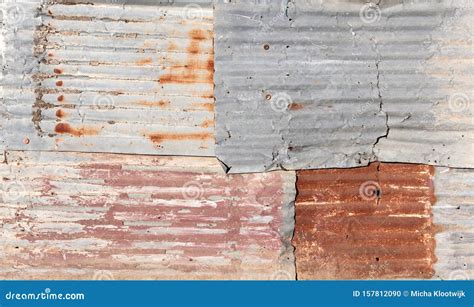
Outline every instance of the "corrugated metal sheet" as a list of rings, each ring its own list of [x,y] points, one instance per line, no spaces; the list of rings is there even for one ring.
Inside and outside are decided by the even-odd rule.
[[[329,1],[321,0],[267,1],[236,0],[217,2],[215,9],[216,154],[234,172],[252,172],[276,169],[301,169],[361,166],[375,160],[391,162],[411,162],[460,167],[474,167],[474,159],[470,152],[474,149],[473,92],[473,56],[472,47],[473,1],[382,1],[380,6],[366,4],[361,1]]]
[[[297,172],[297,187],[295,236],[292,242],[295,246],[296,265],[298,279],[382,279],[405,278],[430,278],[434,273],[435,228],[432,222],[431,207],[435,200],[432,181],[433,167],[422,165],[398,164],[386,164],[382,163],[360,168],[301,171]]]
[[[435,278],[446,279],[450,280],[455,279],[470,280],[474,279],[474,170],[460,169],[437,168],[435,178],[435,190],[437,202],[433,209],[434,222],[440,228],[440,232],[436,234],[436,256],[438,260],[435,266],[436,273]]]
[[[0,166],[2,177],[2,199],[0,203],[0,224],[2,228],[2,246],[0,258],[0,278],[17,279],[89,279],[94,278],[141,279],[295,279],[293,249],[290,241],[293,229],[293,202],[295,195],[295,174],[291,172],[226,176],[217,160],[209,158],[148,157],[144,156],[70,153],[18,153],[8,152],[8,163]]]
[[[8,43],[6,54],[7,68],[4,75],[5,83],[2,107],[2,127],[4,131],[4,148],[12,150],[43,150],[212,156],[214,152],[213,45],[213,9],[206,5],[140,6],[136,5],[86,4],[68,5],[50,4],[39,7],[39,1],[34,1],[23,10],[27,13],[17,27],[12,27],[5,39]]]

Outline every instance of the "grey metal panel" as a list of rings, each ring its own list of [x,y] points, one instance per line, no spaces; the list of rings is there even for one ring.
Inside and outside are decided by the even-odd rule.
[[[461,93],[461,98],[471,97],[472,73],[472,52],[470,36],[472,4],[466,1],[390,1],[379,7],[354,1],[237,1],[218,1],[215,7],[215,37],[216,153],[220,160],[230,168],[229,172],[252,172],[276,169],[301,169],[363,166],[374,160],[393,162],[417,162],[437,165],[474,167],[474,160],[467,149],[471,149],[473,136],[472,105],[458,107],[458,101],[453,102],[454,108],[447,108],[450,93],[454,90]],[[445,56],[451,57],[448,67],[442,65]],[[449,70],[456,69],[460,74],[454,79]],[[464,110],[453,115],[452,109]]]
[[[452,280],[455,279],[474,279],[474,171],[467,169],[436,168],[436,173],[434,179],[437,202],[432,208],[434,223],[439,226],[439,231],[436,236],[436,247],[435,252],[437,259],[435,266],[435,278]]]
[[[39,0],[28,7],[28,14],[38,16],[31,19],[29,15],[5,39],[8,43],[6,59],[9,66],[4,77],[4,93],[2,119],[5,148],[11,150],[44,150],[212,156],[214,151],[213,48],[213,9],[206,5],[162,6],[117,5],[107,4],[78,4],[74,5],[52,4],[39,6]]]

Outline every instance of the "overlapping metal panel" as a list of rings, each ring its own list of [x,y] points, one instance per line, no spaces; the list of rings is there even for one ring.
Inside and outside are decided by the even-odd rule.
[[[217,160],[212,158],[174,157],[155,157],[131,155],[68,153],[20,153],[8,152],[8,163],[0,166],[2,177],[0,211],[0,223],[2,230],[0,256],[0,278],[19,279],[231,279],[295,279],[293,248],[290,241],[293,229],[293,202],[295,195],[295,172],[279,172],[226,176]]]
[[[294,244],[298,279],[383,279],[406,278],[431,278],[434,273],[433,265],[435,261],[435,228],[432,221],[432,206],[435,200],[432,179],[434,169],[430,166],[422,165],[374,163],[366,167],[350,169],[335,169],[299,171],[297,175],[297,190]]]
[[[302,169],[363,166],[374,160],[390,162],[410,162],[459,167],[474,167],[473,148],[474,132],[473,109],[473,54],[472,43],[473,1],[381,1],[379,5],[355,1],[296,0],[292,1],[263,1],[237,0],[233,1],[218,1],[215,8],[216,154],[234,172],[252,172],[276,169]]]
[[[436,252],[437,262],[435,266],[436,273],[435,278],[451,280],[470,280],[474,279],[474,171],[466,169],[459,169],[437,168],[435,178],[435,192],[437,201],[433,209],[433,216],[435,224],[438,226],[439,230],[436,236]]]
[[[41,5],[39,0],[27,5],[20,1],[14,6],[20,9],[21,22],[7,28],[5,58],[7,67],[4,74],[1,124],[4,131],[2,140],[8,150],[43,150],[213,156],[214,151],[213,46],[213,9],[204,4],[142,6],[138,5],[86,4],[67,5],[54,3]]]

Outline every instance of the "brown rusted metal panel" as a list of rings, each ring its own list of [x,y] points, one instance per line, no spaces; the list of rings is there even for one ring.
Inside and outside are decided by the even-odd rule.
[[[293,251],[291,240],[294,213],[292,202],[295,196],[295,174],[291,172],[279,172],[226,176],[218,161],[212,158],[174,157],[71,153],[31,153],[8,152],[7,163],[0,166],[2,180],[0,206],[0,222],[2,233],[2,248],[0,254],[0,278],[18,279],[226,279],[295,279]]]
[[[433,275],[434,251],[435,243],[434,238],[435,230],[432,220],[431,207],[435,200],[432,180],[433,167],[422,165],[376,163],[365,167],[350,169],[337,169],[301,171],[297,173],[297,189],[294,245],[298,279],[383,279],[406,278],[429,278]]]

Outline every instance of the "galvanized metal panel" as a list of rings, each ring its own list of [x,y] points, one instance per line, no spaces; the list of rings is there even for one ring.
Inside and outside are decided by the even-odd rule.
[[[435,228],[432,222],[431,207],[435,200],[432,181],[433,167],[422,165],[380,163],[359,168],[298,171],[297,176],[297,189],[294,244],[298,279],[385,279],[408,278],[429,278],[434,275],[433,265],[436,259],[434,254],[435,242]]]
[[[435,190],[437,202],[433,209],[433,216],[435,224],[440,228],[436,236],[436,252],[437,262],[435,265],[435,278],[451,280],[455,279],[470,280],[474,279],[474,171],[466,169],[459,169],[437,168],[435,178]]]
[[[203,4],[149,6],[100,4],[78,4],[74,5],[52,4],[40,6],[37,0],[28,12],[39,16],[30,20],[29,15],[7,39],[9,47],[6,57],[9,66],[6,72],[5,79],[2,120],[5,148],[12,150],[43,150],[213,156],[214,150],[213,47],[213,17],[212,8]]]
[[[216,155],[234,172],[252,172],[276,169],[302,169],[363,166],[374,160],[393,162],[411,162],[460,167],[474,167],[474,159],[471,154],[474,136],[472,76],[472,41],[473,1],[383,1],[380,6],[356,1],[327,1],[323,0],[267,1],[235,0],[218,2],[215,7],[216,113]]]
[[[174,157],[71,153],[30,153],[8,152],[8,163],[0,166],[2,181],[0,216],[2,247],[0,251],[0,278],[20,279],[220,279],[295,279],[293,248],[290,241],[293,229],[293,202],[295,195],[295,174],[291,172],[279,172],[226,176],[217,160],[212,158]]]

